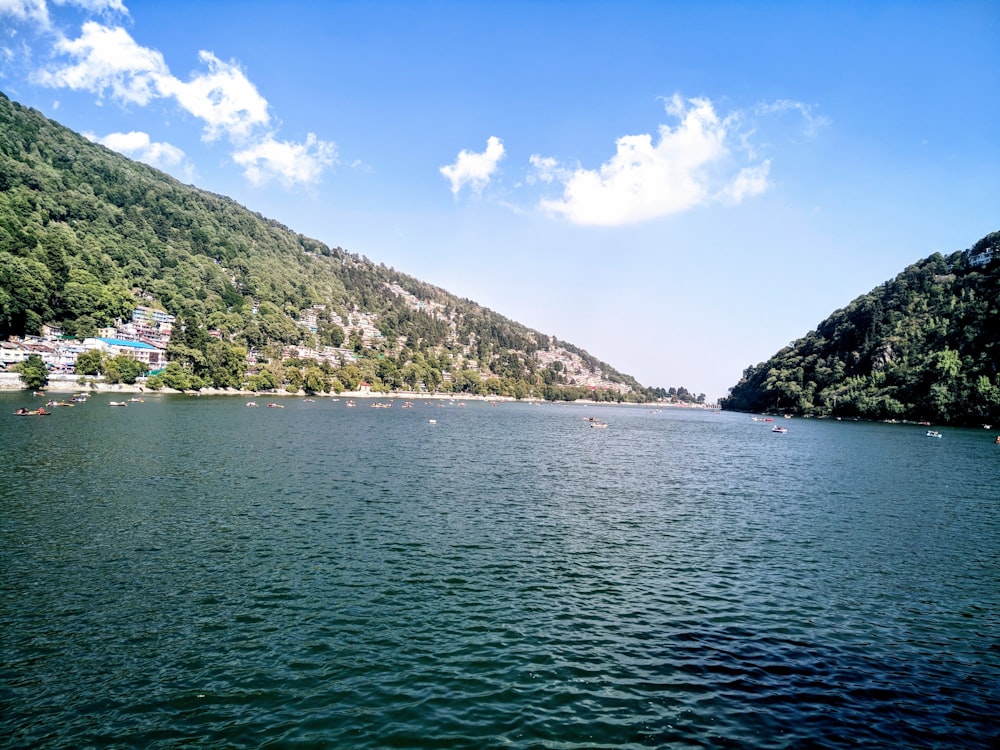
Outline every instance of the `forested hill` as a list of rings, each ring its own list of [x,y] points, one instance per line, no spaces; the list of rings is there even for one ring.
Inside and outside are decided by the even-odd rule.
[[[944,257],[937,253],[911,266],[894,278],[833,313],[818,328],[758,365],[749,367],[721,405],[728,410],[887,419],[903,419],[974,425],[1000,421],[1000,234],[994,231],[967,250]]]
[[[465,391],[567,398],[593,394],[616,399],[644,400],[658,394],[576,347],[529,329],[478,305],[365,258],[303,236],[224,197],[199,190],[105,148],[0,94],[0,337],[38,333],[44,324],[60,326],[65,335],[83,337],[130,315],[138,304],[159,308],[178,318],[168,358],[181,364],[194,383],[227,385],[264,368],[282,385],[298,386],[307,367],[321,367],[325,385],[357,382],[359,376],[385,389],[417,385]],[[212,364],[248,358],[251,370],[216,367]],[[292,347],[298,347],[299,361],[288,361]],[[315,362],[300,352],[317,352]]]

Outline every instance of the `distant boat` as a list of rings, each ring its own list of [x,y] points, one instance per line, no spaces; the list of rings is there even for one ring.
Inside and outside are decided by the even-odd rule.
[[[267,408],[284,408],[284,405],[279,404],[271,402],[267,404]]]
[[[775,426],[771,429],[772,433],[777,433],[782,434],[787,433],[788,429],[784,427]]]
[[[46,412],[43,407],[36,410],[29,410],[25,408],[20,408],[14,412],[14,415],[19,416],[49,416],[53,412]]]
[[[255,402],[253,401],[249,401],[245,403],[246,407],[256,407],[259,405]]]
[[[143,399],[138,397],[134,397],[129,399],[130,404],[131,403],[144,403]]]
[[[594,421],[590,422],[590,428],[601,429],[606,429],[608,426],[607,422]]]
[[[938,431],[934,430],[929,430],[925,433],[927,437],[937,438],[941,438],[943,434]]]
[[[116,407],[123,407],[128,405],[127,402],[111,401],[110,400],[109,405],[109,406]]]

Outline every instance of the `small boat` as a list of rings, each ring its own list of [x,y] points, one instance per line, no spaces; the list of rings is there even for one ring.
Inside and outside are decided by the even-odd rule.
[[[44,407],[36,410],[29,410],[25,408],[19,408],[13,414],[17,416],[49,416],[52,412],[45,411]]]
[[[778,426],[774,426],[771,431],[774,433],[783,434],[788,432],[788,428]]]
[[[253,401],[249,401],[245,403],[246,407],[256,407],[259,405],[255,402]]]
[[[271,402],[267,404],[267,408],[284,408],[284,405],[279,404]]]
[[[353,400],[349,400],[346,402],[346,406],[349,407],[355,407],[355,403]]]
[[[942,433],[936,430],[929,430],[925,433],[927,437],[938,438],[942,438]]]
[[[433,419],[429,419],[429,424],[436,424],[437,422],[437,420]]]
[[[116,401],[110,401],[108,406],[117,407],[123,407],[128,405],[128,403],[123,401],[122,402]]]
[[[597,429],[607,429],[608,425],[606,422],[596,421],[590,421],[590,427]]]
[[[138,397],[134,397],[129,399],[130,404],[131,403],[144,403],[143,399]]]

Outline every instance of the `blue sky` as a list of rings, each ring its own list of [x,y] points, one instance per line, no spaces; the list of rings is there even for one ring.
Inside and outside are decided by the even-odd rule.
[[[1000,3],[992,2],[327,2],[59,0],[0,0],[0,88],[12,98],[102,143],[321,240],[420,278],[545,333],[570,341],[650,386],[682,386],[713,399],[726,394],[744,370],[810,330],[835,310],[931,253],[965,249],[1000,224]]]

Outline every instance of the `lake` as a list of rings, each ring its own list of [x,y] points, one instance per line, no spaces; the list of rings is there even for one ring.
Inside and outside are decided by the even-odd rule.
[[[44,418],[11,416],[15,408],[42,402],[24,393],[0,393],[0,745],[62,747],[613,748],[996,747],[1000,737],[1000,451],[992,431],[943,428],[940,440],[916,426],[779,418],[787,435],[741,414],[650,407],[423,401],[374,410],[372,402],[274,397],[283,409],[246,408],[244,398],[143,395],[144,402],[110,409],[107,394]]]

